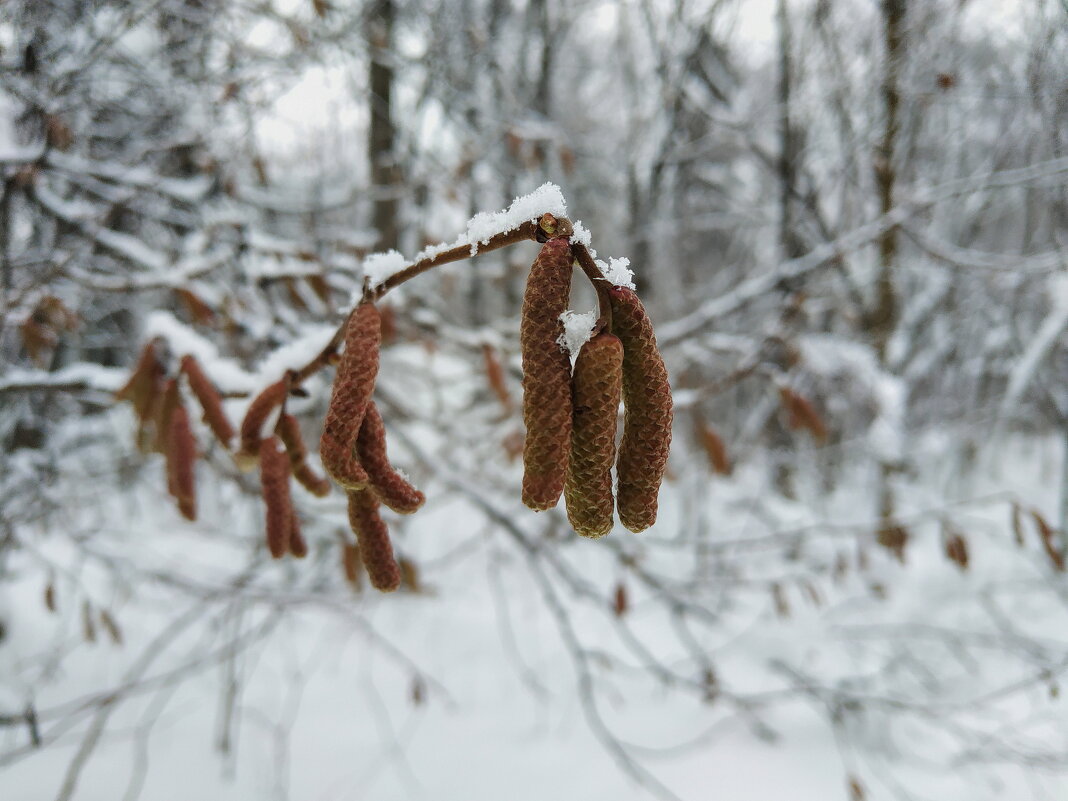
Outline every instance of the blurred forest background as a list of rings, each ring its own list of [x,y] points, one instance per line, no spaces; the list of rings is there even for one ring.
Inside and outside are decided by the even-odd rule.
[[[1055,0],[5,0],[0,10],[0,789],[3,799],[644,799],[1068,799],[1068,717],[1061,689],[1068,663],[1068,118],[1068,4]],[[303,561],[268,559],[256,477],[242,474],[199,422],[198,521],[184,522],[168,497],[161,457],[137,450],[133,412],[113,401],[149,335],[197,353],[239,420],[251,391],[278,378],[278,353],[337,327],[370,253],[451,241],[475,212],[497,210],[547,181],[557,183],[603,256],[629,257],[670,370],[676,401],[674,444],[657,526],[592,542],[574,536],[561,509],[535,516],[520,505],[518,307],[535,245],[523,244],[434,271],[391,294],[379,394],[395,458],[430,498],[419,515],[391,521],[405,565],[405,590],[385,597],[347,577],[344,498],[295,495],[311,553]],[[317,440],[330,389],[322,375],[294,405],[310,443]],[[574,309],[595,305],[578,289]]]

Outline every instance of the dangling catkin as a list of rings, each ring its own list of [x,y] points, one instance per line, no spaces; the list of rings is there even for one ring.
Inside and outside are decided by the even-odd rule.
[[[241,424],[240,433],[240,451],[234,456],[240,470],[247,471],[252,469],[260,452],[263,439],[263,430],[266,422],[275,409],[285,401],[288,393],[288,382],[284,379],[267,386],[251,403]]]
[[[143,348],[136,366],[127,383],[115,395],[116,399],[130,401],[140,422],[144,422],[152,412],[153,401],[165,371],[157,355],[154,343],[150,341]]]
[[[576,532],[585,537],[602,537],[612,529],[613,502],[611,469],[615,459],[615,439],[622,381],[623,345],[617,337],[609,333],[600,333],[583,345],[577,358],[572,382],[573,420],[571,436],[571,450],[564,491],[568,519]]]
[[[302,534],[299,519],[294,508],[291,515],[289,547],[289,551],[295,558],[304,558],[308,552],[308,547]]]
[[[234,430],[223,408],[222,399],[217,389],[208,378],[195,358],[186,354],[181,361],[181,371],[186,375],[190,388],[198,400],[204,413],[203,418],[222,445],[229,450],[234,434]]]
[[[368,405],[371,399],[378,370],[381,335],[380,314],[373,303],[360,303],[351,316],[346,327],[345,348],[338,367],[320,443],[320,456],[326,472],[344,488],[352,490],[366,486],[367,476],[359,462],[353,458],[353,448]]]
[[[311,493],[319,497],[327,495],[330,490],[330,482],[324,477],[318,475],[307,463],[307,450],[300,429],[299,422],[292,414],[282,414],[276,427],[276,432],[286,448],[294,478]]]
[[[195,474],[196,442],[189,423],[188,413],[179,400],[168,417],[168,434],[164,450],[166,461],[169,491],[176,500],[180,513],[191,522],[196,520]]]
[[[570,445],[571,419],[570,358],[558,342],[564,328],[560,316],[568,306],[572,269],[572,256],[567,238],[556,238],[545,243],[533,264],[527,282],[521,316],[520,338],[523,373],[523,414],[526,431],[523,456],[524,471],[522,497],[526,506],[538,511],[553,508],[562,494]]]
[[[262,440],[259,450],[259,457],[262,493],[266,508],[266,542],[273,558],[277,559],[289,552],[294,518],[290,492],[290,467],[288,458],[280,448],[280,441],[274,436]]]
[[[363,421],[357,439],[356,450],[359,461],[367,474],[370,488],[381,503],[399,514],[412,514],[425,503],[425,495],[409,483],[390,463],[387,454],[384,423],[375,403],[371,402],[367,406]]]
[[[621,340],[624,348],[622,392],[625,408],[624,431],[617,457],[617,507],[620,520],[632,532],[641,532],[656,521],[658,492],[666,468],[671,438],[672,398],[667,372],[656,342],[651,322],[639,298],[631,289],[613,286],[609,291],[612,310],[612,330]]]
[[[360,556],[373,586],[383,592],[393,592],[399,587],[401,578],[400,570],[395,559],[387,527],[379,513],[379,502],[369,490],[348,491],[348,512],[350,525],[357,539]]]

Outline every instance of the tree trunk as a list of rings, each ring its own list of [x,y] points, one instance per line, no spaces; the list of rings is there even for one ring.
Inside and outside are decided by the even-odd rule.
[[[367,35],[370,55],[369,73],[370,113],[368,148],[374,204],[372,222],[378,233],[377,250],[399,249],[400,234],[398,217],[400,174],[395,151],[395,131],[392,112],[393,69],[390,62],[395,14],[394,0],[376,0],[369,10]]]

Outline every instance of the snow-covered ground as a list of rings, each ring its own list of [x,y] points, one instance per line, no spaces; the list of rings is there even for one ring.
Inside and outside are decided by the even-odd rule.
[[[84,426],[79,435],[125,443],[117,449],[88,448],[67,460],[49,495],[65,500],[36,531],[24,529],[0,590],[0,609],[7,635],[0,645],[0,713],[16,715],[32,703],[43,743],[35,750],[26,724],[0,727],[0,797],[7,799],[295,799],[642,799],[657,785],[682,799],[847,799],[853,776],[869,799],[1067,799],[1065,703],[1058,690],[1068,663],[1066,584],[1044,557],[1029,509],[1053,510],[1059,457],[1055,442],[1018,439],[980,454],[974,467],[963,470],[947,434],[916,439],[911,448],[921,471],[897,488],[910,538],[904,565],[873,541],[867,499],[872,497],[873,470],[850,470],[830,495],[802,483],[801,501],[776,500],[765,487],[766,465],[742,455],[732,478],[709,478],[681,451],[662,499],[662,522],[640,538],[618,529],[607,541],[580,541],[569,532],[547,539],[550,525],[490,486],[465,496],[466,478],[415,471],[428,490],[429,506],[407,521],[393,520],[401,552],[420,569],[421,592],[388,596],[352,591],[342,577],[337,536],[344,530],[342,499],[299,497],[313,553],[303,562],[269,563],[262,546],[255,483],[234,473],[217,482],[201,467],[201,523],[183,523],[165,499],[160,464],[131,456],[128,412],[117,409]],[[623,564],[628,557],[708,616],[682,614]],[[945,524],[966,535],[970,560],[964,573],[943,555]],[[709,671],[716,676],[703,693],[666,679]],[[612,611],[613,592],[621,582],[628,591],[627,611],[619,618]],[[1025,546],[1014,543],[1012,500],[1019,500]],[[121,628],[121,646],[98,621],[105,609]],[[436,357],[414,352],[389,357],[397,363]],[[96,641],[85,642],[86,603]],[[496,510],[516,529],[486,519]],[[437,439],[427,434],[419,445],[433,451]],[[54,613],[44,598],[51,582]]]

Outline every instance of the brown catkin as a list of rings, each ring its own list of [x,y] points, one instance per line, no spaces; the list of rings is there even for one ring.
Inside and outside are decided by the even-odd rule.
[[[326,472],[343,487],[350,490],[363,488],[367,482],[367,474],[352,454],[366,409],[371,400],[379,364],[379,349],[382,335],[380,313],[373,303],[364,302],[353,311],[346,328],[345,347],[338,368],[320,443],[320,456]]]
[[[264,425],[274,410],[284,402],[288,393],[288,382],[283,379],[266,387],[251,403],[242,421],[240,429],[240,451],[234,456],[240,468],[245,471],[252,470],[262,446]]]
[[[174,410],[182,403],[177,379],[171,378],[160,380],[158,388],[153,397],[153,408],[151,412],[155,429],[155,437],[150,448],[155,452],[167,454],[170,446],[171,426],[171,421]]]
[[[154,342],[150,341],[142,349],[138,362],[126,385],[116,392],[115,399],[129,401],[133,406],[140,422],[144,422],[149,416],[153,408],[155,397],[160,387],[160,382],[166,370],[159,360]]]
[[[615,460],[615,440],[622,381],[623,346],[618,337],[605,332],[596,335],[581,347],[576,361],[572,383],[573,421],[570,457],[567,468],[564,494],[568,518],[575,531],[584,537],[600,537],[609,533],[613,524],[613,501],[611,468]]]
[[[272,557],[277,559],[289,552],[294,516],[290,493],[290,467],[288,458],[280,448],[280,441],[274,436],[262,440],[259,451],[262,493],[266,507],[266,541]]]
[[[387,527],[379,513],[379,501],[369,490],[348,491],[348,512],[350,525],[357,539],[361,560],[374,587],[384,592],[393,592],[400,586],[401,576],[399,567],[395,559]]]
[[[234,436],[234,429],[223,408],[221,395],[203,371],[200,365],[194,357],[187,355],[181,359],[181,371],[186,375],[190,388],[199,401],[203,411],[203,418],[222,445],[229,450]]]
[[[292,414],[282,414],[276,427],[276,432],[286,448],[294,478],[311,493],[319,497],[329,494],[330,488],[330,483],[326,478],[319,475],[307,464],[307,450],[300,429],[299,422]]]
[[[375,403],[371,402],[367,406],[356,444],[357,456],[368,477],[369,487],[381,503],[399,514],[412,514],[425,503],[425,495],[409,483],[390,463],[387,454],[384,423]]]
[[[523,414],[526,431],[523,455],[524,470],[522,496],[524,504],[537,511],[555,507],[563,490],[569,451],[572,418],[569,357],[558,342],[564,329],[560,316],[568,306],[572,269],[572,256],[567,238],[556,238],[545,243],[533,264],[527,282],[521,316],[520,339],[523,375]]]
[[[195,473],[196,443],[185,407],[179,400],[169,416],[168,435],[165,450],[169,491],[176,500],[180,513],[190,521],[196,521]]]
[[[295,558],[303,558],[307,555],[308,551],[307,543],[302,534],[299,518],[294,508],[291,517],[289,547],[289,551]]]
[[[625,407],[624,430],[617,457],[617,506],[620,522],[633,532],[641,532],[656,521],[659,488],[666,468],[671,439],[673,410],[671,391],[665,366],[657,346],[651,322],[635,291],[621,287],[613,287],[609,290],[612,312],[612,331],[621,339],[624,349],[622,393]]]

